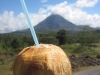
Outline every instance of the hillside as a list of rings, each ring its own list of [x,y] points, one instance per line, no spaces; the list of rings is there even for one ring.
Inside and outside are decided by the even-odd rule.
[[[62,17],[62,16],[55,14],[53,14],[51,15],[41,22],[34,27],[36,32],[44,32],[53,31],[57,31],[61,29],[64,29],[68,31],[69,32],[76,32],[81,30],[87,25],[76,25]],[[12,34],[30,34],[30,29],[28,28],[29,29],[19,30],[21,31],[12,32]],[[88,26],[88,29],[95,29],[93,28],[92,28]],[[97,29],[96,28],[96,30],[97,30]]]
[[[48,31],[57,31],[61,29],[64,29],[68,31],[73,31],[71,30],[75,31],[79,31],[80,29],[81,28],[76,25],[63,18],[62,16],[55,14],[53,14],[51,15],[41,22],[35,26],[35,28],[36,32],[40,32],[43,31],[41,32]]]

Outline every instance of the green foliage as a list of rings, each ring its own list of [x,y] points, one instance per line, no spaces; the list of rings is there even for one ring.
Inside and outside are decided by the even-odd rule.
[[[82,53],[89,50],[88,49],[88,48],[84,46],[76,46],[74,50],[72,51],[75,53]]]
[[[12,39],[11,44],[11,45],[13,49],[18,48],[22,46],[21,44],[22,44],[20,39],[17,37],[16,37]]]
[[[2,65],[5,64],[5,60],[4,59],[0,59],[0,61]]]
[[[78,53],[82,54],[83,52],[83,55],[87,55],[88,53],[93,55],[97,53],[94,52],[94,54],[92,53],[90,53],[90,51],[93,52],[93,49],[94,51],[97,46],[98,48],[98,44],[100,41],[100,34],[93,31],[86,30],[86,29],[75,34],[68,34],[66,30],[62,29],[62,30],[57,31],[59,32],[52,32],[54,31],[50,32],[42,33],[37,33],[38,39],[39,39],[39,43],[53,44],[61,46],[61,47],[67,54],[74,53],[78,54]],[[0,54],[7,53],[16,53],[20,52],[23,48],[29,46],[34,45],[34,41],[31,35],[29,34],[20,35],[8,34],[1,34],[0,37]]]
[[[58,39],[56,39],[55,35],[56,37],[56,32],[54,32],[52,31],[53,32],[49,31],[51,32],[45,33],[38,33],[38,38],[40,43],[53,44],[58,45]]]
[[[85,46],[89,47],[88,48],[92,47],[96,47],[96,43],[98,43],[100,39],[99,38],[99,34],[93,31],[90,31],[86,29],[84,29],[84,30],[78,33],[77,35],[78,39],[78,43],[80,43],[80,45]]]
[[[66,44],[64,45],[59,46],[64,50],[64,51],[67,55],[71,55],[84,56],[88,56],[86,55],[93,56],[97,56],[95,55],[100,54],[100,52],[95,50],[91,50],[87,48],[89,47],[78,45],[80,44],[74,44],[76,45],[72,44]]]
[[[22,39],[22,44],[26,46],[28,45],[29,46],[34,45],[34,41],[32,37],[33,36],[25,35],[27,36],[23,36]]]
[[[0,51],[1,55],[3,53],[14,53],[18,52],[25,47],[32,45],[34,45],[34,43],[32,37],[28,35],[20,35],[22,36],[14,35],[7,34],[3,35],[0,35],[1,36],[0,39]]]
[[[59,41],[59,45],[61,45],[66,44],[67,36],[67,31],[63,29],[61,31],[60,29],[57,33],[57,36],[56,37]]]
[[[72,53],[73,48],[74,50],[74,45],[68,44],[64,44],[66,45],[62,45],[60,46],[64,51],[67,55],[71,55]]]
[[[39,39],[40,43],[50,44],[54,44],[57,45],[58,44],[58,40],[54,37],[50,36],[52,37],[43,37]]]
[[[77,39],[76,35],[72,34],[74,35],[67,35],[67,42],[65,43],[70,44],[76,44],[78,39]]]
[[[5,51],[2,46],[2,43],[0,43],[0,54],[6,53],[5,52]]]

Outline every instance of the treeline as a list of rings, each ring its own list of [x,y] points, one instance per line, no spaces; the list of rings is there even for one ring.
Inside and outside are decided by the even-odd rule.
[[[4,53],[15,52],[13,53],[18,52],[19,52],[20,49],[26,46],[28,46],[34,44],[32,37],[27,35],[24,36],[18,35],[5,34],[1,34],[3,35],[0,35],[0,53]]]
[[[61,45],[70,44],[70,45],[72,44],[76,45],[74,44],[78,44],[83,47],[85,46],[86,47],[89,49],[91,49],[91,47],[95,47],[94,48],[98,45],[96,44],[99,43],[100,39],[100,34],[94,31],[89,30],[85,29],[84,29],[81,31],[73,34],[69,34],[66,30],[62,29],[63,30],[60,30],[57,32],[39,33],[37,33],[37,35],[39,42],[40,43],[53,44],[61,46]],[[0,53],[16,53],[23,49],[25,47],[34,45],[34,42],[32,36],[29,34],[21,35],[5,34],[1,34],[0,37]]]

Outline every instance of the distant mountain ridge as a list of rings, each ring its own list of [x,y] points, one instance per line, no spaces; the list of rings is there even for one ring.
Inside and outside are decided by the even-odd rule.
[[[41,22],[34,27],[36,32],[44,32],[53,31],[57,31],[61,29],[64,29],[68,31],[69,32],[75,32],[80,31],[87,25],[78,25],[78,26],[67,20],[61,16],[56,14],[53,14],[51,15]],[[31,34],[29,27],[28,29],[26,29],[18,31],[12,32],[13,33],[20,34],[24,34],[22,33],[27,34]],[[87,27],[90,29],[94,29],[95,28]],[[99,28],[98,27],[98,29],[99,29]],[[96,30],[97,30],[97,29],[96,28]]]
[[[36,31],[36,32],[40,32],[43,31],[41,32],[48,31],[57,31],[61,29],[64,29],[69,31],[74,30],[76,31],[81,30],[79,29],[81,28],[76,25],[63,18],[62,16],[55,14],[53,14],[51,15],[41,22],[34,27]]]

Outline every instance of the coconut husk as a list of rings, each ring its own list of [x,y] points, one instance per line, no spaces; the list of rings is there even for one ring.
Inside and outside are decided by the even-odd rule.
[[[24,48],[16,57],[14,63],[13,71],[14,75],[72,75],[71,65],[69,60],[67,56],[61,48],[57,46],[50,44],[40,44],[39,47],[33,46]]]

